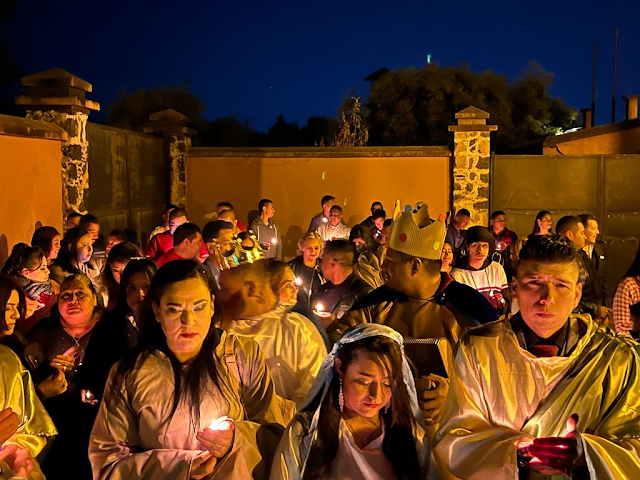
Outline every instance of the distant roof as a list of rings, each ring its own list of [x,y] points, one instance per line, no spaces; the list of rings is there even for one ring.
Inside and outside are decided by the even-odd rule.
[[[578,131],[570,133],[558,135],[552,135],[545,138],[544,143],[544,147],[553,147],[556,145],[567,142],[615,132],[636,128],[640,128],[640,118],[637,119],[629,120],[588,128],[583,128]]]
[[[390,72],[390,69],[384,67],[370,74],[366,77],[364,79],[365,81],[374,82],[380,79],[381,77]]]

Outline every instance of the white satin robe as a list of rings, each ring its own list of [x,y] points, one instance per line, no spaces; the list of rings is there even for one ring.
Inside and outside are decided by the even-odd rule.
[[[169,360],[162,352],[156,352],[147,358],[126,381],[122,398],[118,398],[112,408],[107,408],[109,398],[115,394],[109,392],[115,367],[111,371],[104,398],[91,434],[89,453],[94,479],[110,480],[123,479],[189,479],[192,460],[204,452],[198,449],[196,432],[210,425],[211,421],[225,415],[234,419],[236,423],[235,437],[231,449],[217,464],[211,479],[247,480],[252,478],[261,479],[268,475],[272,455],[284,424],[281,400],[277,396],[259,348],[256,343],[246,339],[237,339],[235,356],[241,380],[239,389],[223,358],[225,333],[216,351],[216,366],[221,378],[221,390],[210,384],[210,394],[204,398],[200,410],[200,426],[193,426],[185,405],[181,404],[170,422],[166,422],[172,407],[174,385],[173,374]],[[270,447],[259,451],[256,442]]]

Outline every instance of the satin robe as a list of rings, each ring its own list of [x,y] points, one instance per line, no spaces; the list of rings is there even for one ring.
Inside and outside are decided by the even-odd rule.
[[[252,339],[260,346],[274,382],[277,394],[286,399],[294,401],[299,408],[303,404],[323,361],[327,354],[325,343],[318,330],[309,319],[299,314],[288,312],[289,305],[279,304],[275,309],[259,316],[227,322],[224,326],[226,331],[239,337],[244,337]]]
[[[268,475],[271,459],[284,425],[281,406],[259,348],[254,341],[237,338],[235,358],[241,380],[239,388],[223,357],[226,334],[223,334],[215,353],[220,389],[211,384],[209,395],[205,396],[200,407],[200,425],[193,425],[184,403],[179,406],[171,421],[166,423],[172,407],[174,383],[170,360],[162,353],[157,351],[148,357],[127,380],[120,397],[108,408],[112,378],[116,367],[112,369],[105,393],[91,436],[89,455],[95,479],[189,479],[192,461],[203,453],[198,447],[196,432],[210,425],[214,419],[227,415],[236,421],[234,440],[230,451],[218,462],[210,479],[246,480],[252,478],[262,479]],[[271,453],[257,447],[258,442],[263,448],[266,442]]]
[[[311,414],[303,413],[296,416],[287,428],[278,446],[271,470],[270,480],[301,480],[303,470],[306,464],[311,447],[316,435],[308,433],[308,429],[303,426],[302,422],[309,425]],[[419,460],[423,470],[429,472],[425,479],[434,480],[438,478],[435,466],[432,462],[429,469],[430,459],[430,450],[423,430],[418,425],[416,437],[416,448]],[[340,448],[344,448],[345,441],[354,442],[351,438],[343,438],[348,432],[342,421],[340,431]],[[333,470],[331,478],[345,478],[346,472],[337,472]],[[361,472],[366,478],[379,478],[379,477],[367,474],[369,466],[364,466]],[[381,448],[383,440],[379,437],[369,445],[377,445]]]
[[[27,450],[34,459],[45,446],[48,439],[57,435],[57,431],[52,421],[35,392],[35,388],[29,373],[22,365],[18,357],[6,346],[0,344],[0,410],[10,408],[18,415],[20,420],[17,432],[5,442],[5,445],[14,444]],[[35,479],[44,478],[39,468],[36,464],[29,478]]]
[[[578,432],[591,478],[599,480],[640,479],[640,357],[629,341],[618,338],[610,331],[598,327],[588,316],[578,315],[579,319],[587,324],[587,331],[568,357],[538,358],[521,348],[509,322],[498,321],[472,330],[462,337],[456,351],[449,393],[434,444],[436,456],[458,477],[466,479],[518,479],[516,442],[547,436],[560,436],[565,432],[567,418],[574,413],[579,414]],[[530,472],[529,479],[550,478]]]

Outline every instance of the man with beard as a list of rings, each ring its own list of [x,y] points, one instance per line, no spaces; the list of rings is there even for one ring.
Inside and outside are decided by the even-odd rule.
[[[289,305],[279,303],[271,286],[271,278],[264,261],[259,260],[253,263],[246,263],[222,272],[220,279],[221,288],[220,295],[224,310],[224,316],[221,327],[230,334],[253,339],[260,346],[269,369],[278,395],[301,406],[314,380],[327,353],[323,338],[311,321],[302,315],[288,311]]]
[[[435,454],[456,477],[468,479],[544,479],[554,475],[578,479],[618,480],[640,478],[640,361],[637,344],[596,325],[588,315],[572,314],[581,297],[578,252],[568,239],[556,234],[540,236],[531,235],[522,249],[517,269],[515,295],[520,307],[520,312],[501,321],[488,324],[466,333],[457,346],[451,379],[451,387],[435,442]]]
[[[452,347],[467,329],[496,319],[495,311],[482,295],[465,285],[455,282],[447,275],[440,272],[441,264],[440,257],[446,230],[444,213],[435,221],[431,221],[427,206],[422,204],[413,209],[408,205],[402,214],[391,224],[386,257],[381,269],[385,285],[376,289],[355,305],[349,313],[329,327],[329,333],[338,334],[347,326],[363,323],[379,323],[388,325],[406,337],[423,338],[446,338]],[[448,389],[448,380],[432,374],[429,378],[435,385],[435,389],[419,391],[421,406],[428,424],[437,424]]]
[[[500,264],[489,257],[489,253],[493,246],[493,236],[485,227],[473,226],[467,232],[467,247],[468,255],[460,259],[451,273],[452,278],[457,281],[473,288],[483,295],[491,304],[499,315],[508,310],[507,301],[509,297],[507,280],[504,268]]]

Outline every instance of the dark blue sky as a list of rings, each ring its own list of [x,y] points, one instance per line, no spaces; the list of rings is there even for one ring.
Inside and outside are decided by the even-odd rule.
[[[369,85],[362,78],[379,68],[422,67],[428,53],[442,66],[453,66],[465,61],[474,71],[492,70],[514,80],[531,59],[556,75],[551,94],[562,97],[568,104],[578,108],[590,105],[592,43],[599,42],[597,124],[610,121],[614,28],[620,27],[619,69],[616,96],[640,92],[640,36],[637,31],[640,14],[640,1],[616,0],[558,2],[396,1],[244,1],[195,0],[145,2],[132,0],[54,2],[38,0],[19,0],[8,32],[10,49],[29,73],[59,66],[94,84],[93,99],[102,103],[102,113],[91,115],[94,121],[104,121],[109,103],[117,99],[119,89],[186,84],[191,92],[201,97],[207,106],[205,117],[237,115],[241,119],[250,118],[257,129],[267,129],[281,112],[287,120],[303,123],[309,115],[333,115],[352,88],[365,97]],[[623,101],[618,101],[618,120],[624,117]]]

